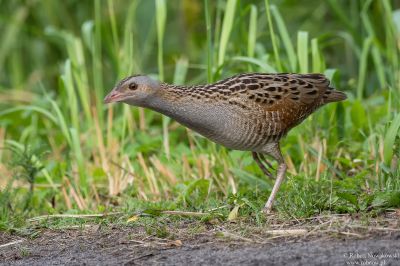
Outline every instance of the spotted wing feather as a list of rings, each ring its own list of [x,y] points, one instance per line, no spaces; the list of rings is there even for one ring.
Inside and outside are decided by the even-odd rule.
[[[227,94],[229,90],[231,97],[239,96],[244,97],[248,97],[248,100],[270,107],[288,100],[290,104],[311,105],[321,105],[328,102],[344,100],[347,97],[341,92],[334,90],[329,86],[330,82],[323,74],[289,74],[285,73],[275,74],[253,73],[249,74],[241,74],[219,82],[213,85],[214,88],[223,89]]]
[[[286,104],[302,106],[319,106],[329,102],[339,101],[345,99],[346,95],[329,87],[330,81],[322,74],[300,74],[280,73],[276,74],[254,73],[247,73],[234,76],[224,80],[219,81],[213,84],[188,87],[185,92],[178,90],[180,93],[205,101],[212,101],[212,99],[226,101],[232,104],[244,107],[248,104],[250,108],[254,103],[269,109],[273,109],[278,105]]]

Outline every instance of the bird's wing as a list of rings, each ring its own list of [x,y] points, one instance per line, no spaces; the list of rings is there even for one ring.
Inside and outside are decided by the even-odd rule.
[[[330,82],[324,75],[320,74],[261,74],[255,73],[253,74],[239,75],[230,80],[227,81],[227,85],[231,88],[234,88],[231,95],[236,97],[240,95],[240,98],[247,97],[247,101],[253,102],[263,106],[269,109],[274,109],[274,106],[283,104],[302,105],[300,106],[320,104],[327,90],[332,90],[329,86]]]

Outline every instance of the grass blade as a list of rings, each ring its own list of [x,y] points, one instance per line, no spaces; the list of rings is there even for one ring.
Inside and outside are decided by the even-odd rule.
[[[322,57],[320,54],[318,46],[318,40],[315,38],[314,37],[311,41],[312,57],[312,72],[316,73],[320,73],[324,71],[323,63],[324,65]]]
[[[13,17],[15,18],[13,20],[10,24],[9,22],[5,31],[4,31],[2,35],[2,39],[0,49],[0,72],[4,71],[3,70],[4,63],[5,59],[8,55],[11,48],[13,48],[13,44],[14,44],[20,30],[20,29],[23,25],[23,23],[28,15],[28,9],[26,6],[22,6],[18,9],[17,9]]]
[[[165,28],[167,12],[166,9],[166,4],[165,0],[156,0],[156,17],[157,29],[158,51],[158,59],[159,79],[160,81],[164,81],[164,75],[163,56],[163,43]]]
[[[103,104],[104,92],[102,76],[103,71],[102,66],[102,41],[101,26],[102,22],[101,9],[101,0],[95,0],[94,6],[95,22],[94,26],[93,53],[92,63],[93,65],[92,72],[93,70],[94,91],[96,95],[95,100],[96,106],[101,107]],[[99,121],[101,126],[103,121],[103,112],[97,112],[100,117]]]
[[[218,66],[219,66],[223,65],[226,52],[226,50],[231,32],[233,27],[235,11],[237,3],[237,0],[228,0],[226,4],[226,7],[223,21],[221,34],[219,50],[218,57]]]
[[[156,17],[157,29],[158,51],[158,58],[159,80],[164,82],[164,77],[163,54],[163,43],[164,35],[166,20],[167,13],[165,0],[156,0]],[[170,152],[169,135],[168,126],[171,119],[165,116],[162,116],[163,140],[164,148],[167,158],[171,157],[170,156]]]
[[[249,30],[248,35],[248,39],[247,56],[250,57],[254,57],[254,53],[257,35],[257,8],[255,5],[251,5],[250,14]]]
[[[233,61],[237,61],[249,63],[255,65],[259,67],[261,71],[271,73],[275,73],[277,72],[276,69],[263,60],[261,60],[253,58],[241,56],[237,56],[232,58]]]
[[[280,60],[279,52],[277,44],[276,35],[275,37],[274,29],[271,17],[270,7],[269,0],[265,0],[265,2],[266,14],[268,23],[269,31],[273,48],[274,55],[275,59],[275,63],[277,68],[279,72],[282,72],[283,71],[282,66]]]
[[[213,80],[213,67],[212,69],[213,61],[213,49],[212,38],[211,21],[211,17],[209,7],[209,2],[208,0],[204,0],[205,18],[206,23],[207,47],[207,82],[212,84]]]
[[[86,170],[84,157],[82,152],[81,145],[78,133],[76,129],[70,127],[69,132],[69,133],[71,137],[71,144],[72,154],[73,154],[78,167],[79,175],[79,185],[85,195],[86,195],[89,190],[87,179],[87,175]]]
[[[188,71],[188,66],[189,64],[187,59],[183,57],[176,62],[174,77],[173,79],[173,83],[178,85],[182,85],[185,83],[187,71]]]
[[[74,128],[80,128],[79,123],[79,113],[77,100],[77,96],[75,92],[73,79],[72,74],[71,64],[70,60],[67,60],[64,66],[64,70],[65,72],[61,77],[62,84],[67,94],[67,96],[69,100],[69,108],[71,121]]]
[[[384,139],[384,163],[389,167],[393,156],[393,147],[396,137],[398,134],[400,126],[400,113],[397,113],[386,133]]]
[[[364,40],[363,45],[360,61],[359,68],[359,72],[357,88],[357,99],[361,100],[363,98],[364,90],[365,83],[367,74],[367,70],[368,56],[369,52],[372,42],[372,37],[368,37],[368,38]]]
[[[278,9],[275,5],[271,5],[271,11],[272,15],[274,18],[280,35],[287,54],[290,66],[290,71],[292,72],[296,72],[297,70],[297,60],[295,51],[293,47],[291,39],[285,24],[280,13]]]
[[[297,53],[299,62],[300,70],[301,73],[308,73],[308,33],[306,32],[300,31],[298,32],[297,47]]]

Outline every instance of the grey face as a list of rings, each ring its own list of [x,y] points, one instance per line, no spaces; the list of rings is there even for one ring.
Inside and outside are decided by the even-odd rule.
[[[142,75],[138,75],[136,76],[132,76],[124,79],[119,82],[109,94],[105,97],[104,102],[107,103],[118,102],[122,102],[133,105],[141,106],[145,102],[147,98],[155,93],[160,87],[160,83],[146,76]]]

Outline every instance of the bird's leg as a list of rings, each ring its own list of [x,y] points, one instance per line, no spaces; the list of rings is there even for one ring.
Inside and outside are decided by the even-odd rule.
[[[270,178],[272,179],[273,178],[272,174],[265,166],[262,162],[262,160],[266,161],[264,156],[262,154],[254,152],[252,152],[253,159],[255,160],[257,164],[263,172],[266,175]],[[269,167],[272,168],[272,166],[267,162],[266,162]],[[261,160],[259,159],[261,158]]]
[[[270,195],[264,207],[263,211],[267,214],[271,212],[274,201],[277,193],[284,178],[286,173],[287,167],[286,163],[285,163],[280,150],[279,143],[275,143],[268,146],[266,150],[266,153],[274,158],[278,161],[277,177]]]
[[[287,165],[283,162],[278,166],[277,177],[274,185],[270,195],[264,207],[264,209],[263,211],[267,214],[269,214],[271,212],[274,200],[276,195],[283,180],[284,179],[287,168]]]

